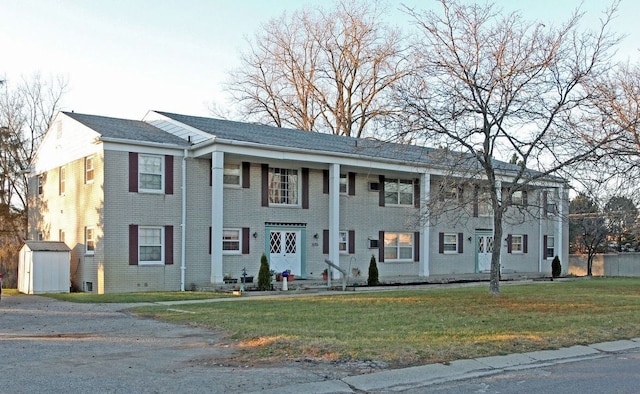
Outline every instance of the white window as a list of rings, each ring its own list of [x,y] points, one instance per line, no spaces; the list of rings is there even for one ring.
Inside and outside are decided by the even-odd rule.
[[[228,229],[224,228],[223,231],[223,254],[240,254],[241,248],[241,229]]]
[[[93,255],[95,252],[95,228],[93,227],[86,227],[85,230],[85,250],[86,254]]]
[[[414,249],[413,245],[414,241],[413,239],[414,233],[396,233],[384,232],[384,256],[385,262],[396,261],[413,261],[413,253]]]
[[[85,183],[92,183],[94,179],[94,169],[93,156],[89,156],[85,158]]]
[[[60,196],[65,194],[66,184],[66,170],[64,166],[63,166],[59,168],[59,192]]]
[[[522,235],[512,235],[511,238],[511,252],[514,253],[523,253],[524,251],[523,247],[524,249],[523,237]]]
[[[139,169],[139,190],[149,192],[163,192],[163,187],[164,169],[163,167],[164,157],[156,155],[141,155],[139,157],[139,161],[138,165]]]
[[[43,192],[44,178],[44,174],[43,176],[42,174],[37,177],[37,185],[38,195],[41,196],[42,196]]]
[[[443,239],[443,253],[448,254],[458,253],[458,238],[459,240],[458,234],[454,233],[445,233]]]
[[[148,264],[163,264],[163,239],[164,233],[162,227],[139,227],[138,235],[139,255],[139,265]]]
[[[413,187],[413,180],[385,179],[385,205],[407,205],[412,206],[414,194]]]
[[[349,250],[349,235],[348,231],[340,231],[339,234],[339,252],[342,254],[347,254]]]
[[[339,191],[341,194],[347,194],[348,190],[348,179],[346,174],[340,174],[340,178]]]
[[[238,164],[225,164],[224,166],[223,181],[224,185],[231,186],[241,186],[241,166]]]
[[[553,258],[555,255],[555,241],[553,236],[547,236],[546,253],[546,257],[549,258]]]
[[[298,179],[298,170],[294,169],[274,168],[269,168],[268,181],[268,189],[269,203],[279,205],[299,205],[299,189],[300,185]]]
[[[516,191],[512,194],[512,198],[511,200],[513,205],[520,205],[522,206],[527,205],[527,192],[525,191]]]

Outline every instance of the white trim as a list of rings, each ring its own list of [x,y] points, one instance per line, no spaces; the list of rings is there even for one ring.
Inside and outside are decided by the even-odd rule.
[[[460,249],[458,233],[445,233],[447,232],[443,233],[443,254],[458,254]],[[453,238],[455,242],[453,244],[451,243],[446,243],[447,237],[453,237]],[[445,245],[455,245],[455,249],[453,250],[447,250]]]
[[[380,241],[383,242],[385,255],[384,262],[387,263],[398,263],[413,262],[415,254],[415,233],[408,231],[384,231],[384,237],[386,238]],[[397,243],[395,246],[391,247],[386,245],[385,240],[388,235],[396,235]],[[401,246],[401,241],[400,239],[402,234],[409,235],[411,238],[411,242],[410,246]],[[411,252],[411,256],[408,258],[400,258],[400,249],[410,248]],[[391,249],[395,247],[396,253],[396,258],[387,258],[386,255],[387,250]]]
[[[223,252],[222,250],[223,255],[241,255],[242,253],[242,228],[223,228],[223,233],[222,231],[223,236],[222,240],[223,244]],[[226,232],[227,231],[232,231],[237,232],[237,237],[238,235],[237,241],[238,249],[236,250],[226,250],[224,249],[224,245],[225,241],[230,242],[230,241],[224,239],[224,232]]]
[[[165,190],[165,157],[161,155],[151,154],[138,154],[138,193],[164,194]],[[159,160],[160,164],[160,173],[150,172],[144,172],[144,174],[148,174],[154,176],[160,176],[160,185],[159,189],[150,189],[142,187],[142,179],[143,171],[141,170],[142,162],[143,158],[155,159]]]
[[[145,266],[164,265],[165,261],[165,230],[163,226],[138,226],[138,265]],[[143,246],[149,246],[153,247],[160,246],[160,260],[142,260],[140,251]],[[144,245],[141,240],[143,230],[159,230],[160,236],[160,245],[153,244]]]

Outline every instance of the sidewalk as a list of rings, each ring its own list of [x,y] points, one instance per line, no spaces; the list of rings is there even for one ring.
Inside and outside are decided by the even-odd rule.
[[[346,377],[344,379],[285,386],[276,389],[254,392],[263,394],[310,393],[320,394],[327,393],[392,392],[420,388],[449,381],[481,377],[503,372],[604,357],[611,353],[640,349],[640,337],[630,340],[623,340],[601,343],[585,346],[580,345],[556,350],[547,350],[501,356],[495,356],[456,361],[446,364],[441,363]]]

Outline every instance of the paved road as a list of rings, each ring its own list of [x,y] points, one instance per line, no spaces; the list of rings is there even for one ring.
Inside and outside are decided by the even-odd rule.
[[[640,351],[636,349],[612,354],[583,361],[578,361],[570,363],[556,363],[542,367],[511,371],[506,371],[486,377],[457,381],[452,381],[428,387],[428,392],[439,394],[470,393],[481,393],[522,394],[545,393],[580,394],[591,393],[622,393],[637,394],[640,390]],[[399,392],[406,394],[416,394],[426,392],[424,387]]]
[[[598,370],[600,364],[588,364],[587,360],[600,361],[613,366],[611,372],[618,370],[638,371],[638,355],[640,351],[640,338],[547,351],[455,361],[449,364],[437,364],[367,373],[367,365],[346,365],[320,364],[312,361],[272,365],[237,365],[233,363],[234,347],[229,345],[222,333],[138,318],[127,313],[123,304],[76,304],[35,296],[4,296],[0,302],[0,393],[51,393],[55,392],[92,393],[247,393],[374,393],[398,392],[410,394],[438,390],[443,393],[466,392],[507,392],[516,382],[529,379],[521,371],[530,370],[531,384],[529,392],[548,392],[536,390],[535,376],[557,376],[559,382],[567,362],[587,362],[575,365],[575,380],[581,377],[579,368]],[[630,364],[626,362],[624,354],[629,354]],[[618,392],[627,392],[624,386]],[[553,392],[571,392],[560,389]],[[639,386],[636,375],[635,387]],[[482,378],[486,380],[464,380]]]

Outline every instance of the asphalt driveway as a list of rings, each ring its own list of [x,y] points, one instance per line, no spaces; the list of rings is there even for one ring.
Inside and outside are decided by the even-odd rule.
[[[81,304],[65,302],[37,296],[3,296],[0,305],[0,393],[51,393],[64,392],[85,393],[226,393],[268,390],[291,384],[320,382],[336,378],[306,365],[243,366],[230,363],[235,351],[225,340],[222,333],[138,318],[126,312],[126,304]]]

